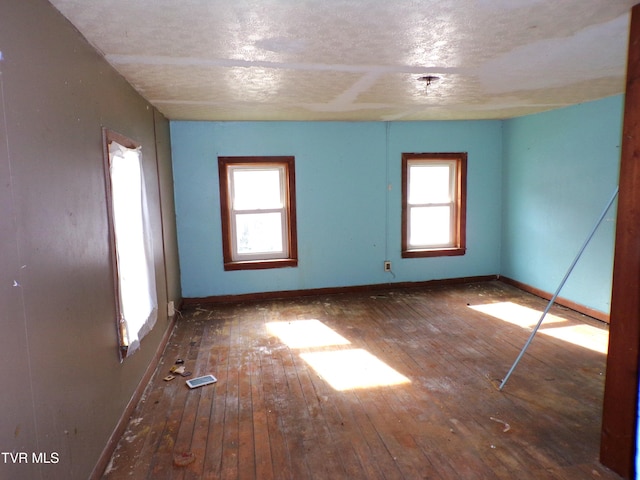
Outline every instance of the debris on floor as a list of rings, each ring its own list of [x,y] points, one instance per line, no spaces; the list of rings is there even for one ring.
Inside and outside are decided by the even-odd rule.
[[[188,377],[192,375],[192,371],[187,371],[185,365],[185,361],[179,357],[175,362],[173,366],[171,366],[169,370],[169,374],[162,379],[167,382],[168,382],[176,378],[177,374],[183,377]]]
[[[179,467],[183,467],[188,465],[194,462],[195,460],[195,455],[191,452],[182,452],[182,453],[174,455],[174,464]]]
[[[188,377],[192,375],[192,371],[187,371],[186,368],[184,364],[185,363],[183,359],[177,358],[179,359],[176,359],[175,363],[170,369],[170,374],[174,375],[180,375],[183,377]]]
[[[490,421],[491,420],[495,422],[503,424],[504,428],[503,427],[503,432],[508,432],[510,429],[511,428],[509,424],[506,422],[498,418],[494,417],[490,417]]]

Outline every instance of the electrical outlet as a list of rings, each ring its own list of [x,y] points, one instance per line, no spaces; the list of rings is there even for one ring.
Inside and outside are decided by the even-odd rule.
[[[391,261],[384,261],[384,271],[387,272],[391,272],[392,270],[392,266]]]
[[[171,317],[175,314],[175,310],[174,301],[169,301],[167,305],[167,312],[169,317]]]

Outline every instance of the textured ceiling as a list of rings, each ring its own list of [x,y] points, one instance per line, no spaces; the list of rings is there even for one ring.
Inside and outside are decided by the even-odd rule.
[[[629,12],[636,0],[175,0],[49,0],[143,96],[170,119],[203,120],[408,120],[509,118],[619,94],[624,91]],[[419,78],[427,75],[440,77],[429,85]]]

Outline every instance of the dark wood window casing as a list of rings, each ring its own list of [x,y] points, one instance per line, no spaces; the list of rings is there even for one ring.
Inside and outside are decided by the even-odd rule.
[[[402,153],[402,232],[401,241],[402,250],[401,254],[403,258],[412,258],[446,256],[457,256],[464,255],[466,251],[466,234],[467,156],[466,152],[457,153]],[[456,161],[455,195],[455,210],[453,230],[453,245],[444,247],[422,248],[411,248],[409,244],[409,196],[409,170],[408,166],[411,161],[437,162],[437,161]]]
[[[218,160],[222,238],[224,270],[251,270],[290,267],[298,266],[296,213],[295,190],[295,158],[291,156],[246,156],[236,157],[220,156]],[[229,170],[231,166],[266,167],[284,167],[285,175],[285,202],[287,229],[283,240],[287,245],[287,254],[285,258],[270,258],[234,261],[234,250],[231,216],[231,187],[229,183]]]

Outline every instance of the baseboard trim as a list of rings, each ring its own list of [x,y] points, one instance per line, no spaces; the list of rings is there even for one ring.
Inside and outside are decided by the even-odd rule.
[[[558,296],[554,303],[565,307],[575,311],[606,323],[610,322],[609,314],[583,305],[565,298]],[[500,275],[499,280],[527,292],[547,300],[551,300],[553,294],[524,283],[504,276]]]
[[[263,300],[282,299],[326,295],[353,293],[374,292],[387,291],[411,288],[424,288],[459,284],[474,283],[497,280],[500,276],[496,275],[492,275],[444,279],[416,282],[405,282],[378,284],[308,289],[267,292],[262,292],[243,294],[185,298],[183,300],[182,305],[186,306],[256,301]]]
[[[337,287],[266,292],[260,292],[244,294],[183,298],[180,308],[198,305],[218,304],[278,299],[283,299],[325,295],[355,293],[388,291],[412,288],[423,288],[498,280],[549,301],[554,294],[502,275],[492,275],[433,280],[417,282],[405,282]],[[555,303],[606,323],[610,322],[609,314],[583,305],[563,297],[557,297]]]
[[[97,462],[88,480],[98,480],[102,478],[107,467],[116,448],[118,443],[124,434],[129,422],[129,420],[142,396],[146,387],[155,371],[158,365],[175,326],[177,315],[174,315],[171,320],[164,333],[156,352],[123,412]]]

